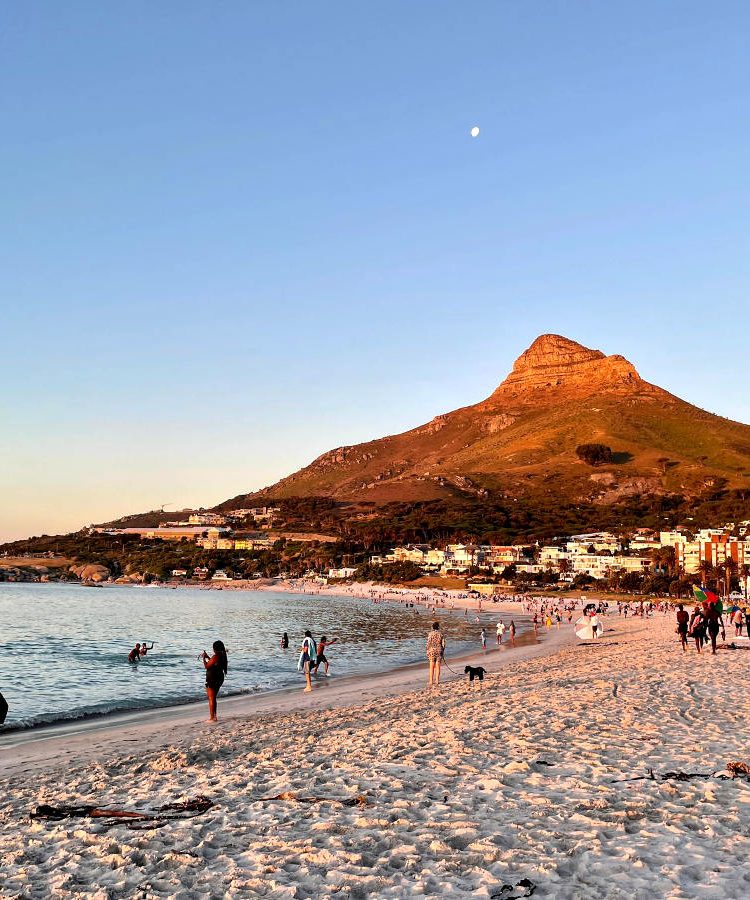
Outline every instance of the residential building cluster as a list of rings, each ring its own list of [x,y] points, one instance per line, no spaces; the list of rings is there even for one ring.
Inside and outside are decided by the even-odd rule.
[[[489,574],[500,574],[512,565],[516,573],[536,574],[557,571],[562,581],[572,581],[578,574],[604,580],[614,573],[632,573],[644,574],[662,569],[664,564],[653,551],[668,548],[674,548],[674,570],[690,575],[699,573],[705,563],[718,567],[732,560],[739,575],[745,566],[750,567],[750,521],[738,523],[728,523],[720,528],[703,529],[694,534],[683,528],[658,533],[649,529],[639,529],[625,537],[609,532],[591,532],[560,539],[548,545],[531,544],[507,546],[465,544],[450,544],[441,550],[422,544],[412,544],[395,548],[388,553],[371,557],[371,563],[381,565],[409,561],[417,564],[427,572],[443,576],[462,575],[470,571],[483,571]]]
[[[201,511],[190,515],[186,521],[165,522],[156,527],[150,526],[117,528],[109,526],[92,528],[94,532],[112,535],[135,535],[144,540],[162,540],[172,542],[186,541],[195,543],[203,549],[253,551],[270,549],[275,539],[267,532],[279,511],[275,506],[233,510],[225,514]],[[239,522],[246,526],[251,523],[264,530],[257,532],[235,531]]]

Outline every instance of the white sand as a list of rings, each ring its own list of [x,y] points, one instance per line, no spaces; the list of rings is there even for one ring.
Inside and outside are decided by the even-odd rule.
[[[749,660],[746,650],[699,656],[679,650],[671,619],[650,621],[609,619],[615,630],[593,645],[564,645],[570,631],[553,632],[532,657],[515,661],[511,653],[492,654],[492,666],[504,663],[478,693],[461,680],[449,682],[436,691],[409,690],[424,673],[404,669],[380,682],[356,679],[310,695],[277,695],[278,711],[239,716],[240,707],[219,706],[234,716],[211,728],[186,718],[143,723],[129,733],[110,727],[92,731],[83,745],[63,736],[0,751],[0,765],[9,776],[0,785],[2,897],[317,897],[500,896],[501,886],[531,878],[540,897],[741,897],[750,895],[750,874],[743,866],[750,819],[750,785],[746,780],[624,781],[653,771],[719,772],[729,760],[750,761],[750,734],[741,691]],[[218,806],[198,818],[145,832],[80,819],[54,824],[28,822],[28,812],[39,802],[95,803],[139,808],[199,794],[209,795]],[[315,805],[256,799],[285,791],[325,798]],[[364,794],[367,807],[348,807],[332,802]],[[281,712],[295,703],[301,712]]]

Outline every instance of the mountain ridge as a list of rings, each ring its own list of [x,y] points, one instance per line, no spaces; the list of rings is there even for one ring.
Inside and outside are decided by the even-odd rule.
[[[439,415],[414,429],[359,444],[339,447],[322,454],[307,466],[263,490],[242,496],[250,502],[255,497],[325,496],[344,502],[383,503],[443,499],[459,496],[574,502],[613,503],[631,496],[696,495],[715,483],[750,487],[750,427],[707,412],[642,379],[634,365],[620,354],[606,355],[558,334],[543,334],[517,358],[509,374],[484,401]],[[576,447],[585,443],[603,443],[613,450],[612,462],[594,470],[576,455]]]

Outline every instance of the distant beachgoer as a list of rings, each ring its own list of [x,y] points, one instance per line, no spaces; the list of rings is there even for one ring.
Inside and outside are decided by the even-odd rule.
[[[301,647],[299,649],[300,655],[298,663],[298,670],[304,673],[306,681],[306,685],[304,692],[312,692],[311,671],[311,667],[315,665],[317,656],[316,651],[316,643],[313,638],[311,633],[308,629],[305,633]]]
[[[684,608],[683,603],[677,603],[677,610],[676,618],[677,622],[677,632],[680,638],[683,651],[687,651],[687,642],[689,621],[690,617],[688,613]]]
[[[1,692],[0,694],[0,726],[4,724],[9,709],[8,704]]]
[[[445,647],[445,642],[443,636],[440,631],[440,623],[434,622],[427,639],[426,654],[429,664],[429,669],[428,686],[439,685],[441,668],[441,663]]]
[[[140,649],[140,654],[141,658],[145,657],[148,651],[153,649],[155,645],[155,642],[152,642],[150,647],[147,647],[145,642],[142,642]]]
[[[552,620],[549,614],[550,613],[547,613],[545,619],[545,625],[547,629],[550,629],[552,625]]]
[[[485,628],[481,628],[481,634],[480,636],[483,650],[486,650],[487,646],[487,637]]]
[[[225,646],[222,641],[218,640],[212,644],[213,654],[210,658],[205,649],[202,653],[202,659],[206,674],[206,690],[209,707],[209,721],[214,722],[218,721],[217,714],[217,699],[219,690],[223,684],[228,668],[228,659]]]
[[[134,648],[129,652],[128,657],[128,662],[132,664],[139,662],[141,655],[141,644],[137,642]]]
[[[503,636],[505,632],[506,628],[505,624],[501,621],[496,625],[496,641],[498,646],[501,645]]]
[[[314,668],[316,676],[320,664],[324,663],[324,674],[329,677],[329,661],[325,654],[326,648],[338,642],[337,637],[329,641],[325,635],[323,635],[317,645],[317,658]]]
[[[511,645],[515,647],[515,641],[516,627],[513,619],[509,626],[509,630]]]
[[[289,640],[287,632],[284,632],[281,639],[280,644],[281,649],[287,649],[289,645]]]

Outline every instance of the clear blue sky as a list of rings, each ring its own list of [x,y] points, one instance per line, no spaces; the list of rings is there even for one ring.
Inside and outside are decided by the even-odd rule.
[[[646,378],[707,409],[750,422],[748,382],[750,255],[750,6],[745,2],[383,2],[17,2],[0,11],[1,335],[0,538],[74,529],[84,523],[161,505],[208,505],[272,482],[332,447],[405,429],[489,394],[534,337],[550,330],[632,360]]]

